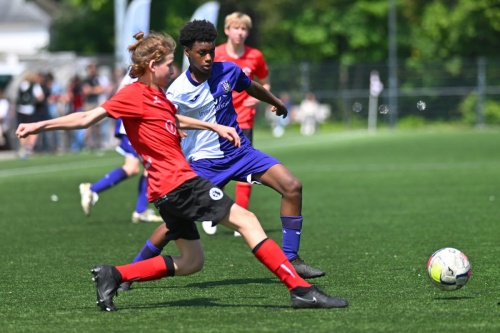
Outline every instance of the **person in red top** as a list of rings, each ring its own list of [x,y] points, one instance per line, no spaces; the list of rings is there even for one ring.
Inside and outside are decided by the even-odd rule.
[[[267,90],[270,90],[270,84],[268,67],[261,51],[255,48],[246,45],[245,43],[252,25],[252,20],[248,15],[240,12],[235,12],[226,16],[224,27],[224,31],[227,37],[227,42],[217,46],[215,50],[215,57],[214,61],[219,62],[229,61],[238,65],[249,78],[253,80],[257,79]],[[239,126],[248,139],[253,143],[253,130],[256,111],[255,107],[259,100],[251,96],[244,91],[240,93],[233,91],[233,103],[237,116],[237,121]],[[235,188],[235,199],[236,203],[244,208],[248,209],[251,193],[251,184],[242,182],[237,182]],[[216,231],[216,226],[212,226],[212,222],[203,222],[203,230],[208,234],[214,234]],[[240,236],[236,231],[235,236]]]
[[[148,173],[148,197],[155,205],[167,226],[166,239],[175,241],[180,255],[165,255],[134,263],[118,266],[99,264],[91,270],[96,287],[97,304],[103,311],[117,311],[113,299],[121,283],[132,281],[143,282],[168,277],[189,275],[200,271],[204,263],[204,256],[199,234],[194,221],[210,220],[240,232],[255,256],[262,263],[282,281],[290,291],[292,306],[296,308],[318,307],[325,308],[347,307],[348,301],[330,296],[300,278],[278,245],[266,235],[255,215],[239,206],[212,183],[196,175],[187,162],[180,147],[181,133],[177,128],[212,130],[239,147],[240,138],[234,128],[177,115],[175,106],[167,100],[162,87],[166,86],[173,72],[175,42],[170,36],[153,32],[144,38],[144,33],[140,32],[135,35],[136,43],[129,46],[132,62],[129,75],[138,80],[120,90],[108,101],[94,109],[40,122],[19,125],[16,135],[20,138],[50,130],[64,130],[89,127],[106,117],[121,118],[133,147],[142,158],[142,162]],[[286,111],[284,104],[275,105],[278,115]],[[214,54],[207,53],[206,58]]]

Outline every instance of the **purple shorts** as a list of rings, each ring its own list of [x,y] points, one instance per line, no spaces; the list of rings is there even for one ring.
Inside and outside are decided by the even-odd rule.
[[[200,176],[210,181],[219,187],[223,187],[231,180],[255,184],[259,183],[252,180],[252,175],[258,173],[265,172],[272,166],[280,163],[277,159],[262,152],[250,146],[240,148],[235,149],[233,153],[220,158],[210,159],[202,159],[190,162],[190,164],[194,171]]]

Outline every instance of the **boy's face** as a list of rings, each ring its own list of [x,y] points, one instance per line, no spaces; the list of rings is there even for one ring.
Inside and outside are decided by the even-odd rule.
[[[153,63],[155,82],[159,87],[165,87],[169,83],[171,78],[173,74],[173,65],[174,57],[173,53],[166,55],[165,61],[161,63]]]
[[[210,74],[211,72],[215,54],[215,42],[195,42],[191,48],[185,48],[185,53],[189,60],[192,69],[200,72],[206,74]]]
[[[237,45],[242,44],[244,44],[246,39],[247,38],[249,33],[249,28],[248,30],[247,26],[240,22],[236,22],[234,23],[233,23],[228,27],[224,30],[230,42]]]

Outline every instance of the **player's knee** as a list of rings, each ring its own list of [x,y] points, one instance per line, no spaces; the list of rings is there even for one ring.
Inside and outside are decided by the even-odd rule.
[[[134,176],[140,173],[141,172],[141,168],[139,160],[133,158],[127,157],[123,166],[122,167],[129,177]]]
[[[244,229],[246,228],[251,230],[255,228],[260,226],[260,223],[257,217],[254,213],[247,210],[243,210],[242,214],[239,216],[239,220],[243,223],[239,227]]]
[[[240,212],[239,217],[241,220],[248,221],[247,223],[258,222],[257,219],[256,215],[252,212],[246,209],[241,209]]]
[[[285,195],[292,196],[301,196],[302,192],[302,182],[297,178],[293,177],[287,181],[285,189]]]
[[[196,256],[186,261],[186,270],[189,274],[193,274],[198,272],[201,271],[204,265],[205,260],[204,256]]]

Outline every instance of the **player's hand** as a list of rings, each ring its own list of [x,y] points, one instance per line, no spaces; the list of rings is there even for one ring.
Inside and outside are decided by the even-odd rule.
[[[251,108],[255,107],[256,104],[260,102],[261,101],[251,96],[248,96],[243,102],[243,106],[246,107]]]
[[[16,134],[18,138],[25,138],[32,134],[37,134],[39,128],[38,123],[20,123],[16,131]]]
[[[271,108],[271,112],[275,112],[277,116],[283,116],[283,118],[286,118],[288,114],[288,110],[283,104],[279,106],[272,106]]]
[[[183,130],[179,128],[177,129],[179,138],[182,140],[189,135]]]
[[[232,142],[235,147],[240,147],[241,143],[240,137],[235,129],[235,128],[222,125],[218,125],[215,130],[219,135],[220,136]]]

